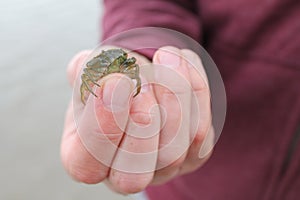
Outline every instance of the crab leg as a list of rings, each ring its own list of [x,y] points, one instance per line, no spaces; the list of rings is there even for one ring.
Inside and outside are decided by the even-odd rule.
[[[137,81],[136,86],[137,90],[134,96],[134,97],[138,95],[140,93],[141,87],[141,80],[139,76],[139,66],[136,64],[132,64],[134,65],[127,66],[122,72],[126,75],[132,79],[136,80]]]
[[[99,87],[101,86],[95,81],[98,81],[94,79],[93,75],[89,72],[88,68],[86,68],[83,70],[86,75],[87,75],[91,82],[98,86]]]
[[[84,73],[82,76],[82,82],[85,86],[86,89],[96,97],[98,96],[93,92],[93,91],[90,86],[88,82],[92,80],[86,78],[88,78],[87,75],[86,77]]]

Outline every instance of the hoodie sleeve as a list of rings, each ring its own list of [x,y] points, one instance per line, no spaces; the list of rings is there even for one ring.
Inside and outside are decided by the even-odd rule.
[[[118,33],[136,28],[149,27],[160,27],[174,30],[187,35],[197,41],[201,41],[201,28],[198,15],[197,14],[197,6],[194,0],[120,0],[104,0],[104,13],[102,25],[102,41]],[[144,39],[151,37],[151,33],[143,35]],[[128,38],[128,40],[132,40],[134,38]]]

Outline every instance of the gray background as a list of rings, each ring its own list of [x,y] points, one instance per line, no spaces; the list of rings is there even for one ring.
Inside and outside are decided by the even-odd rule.
[[[65,173],[60,162],[59,151],[60,141],[66,107],[72,92],[67,82],[65,72],[67,64],[74,54],[83,49],[91,49],[95,47],[101,35],[100,20],[102,13],[101,1],[95,0],[86,1],[78,0],[67,0],[63,1],[55,0],[12,0],[8,1],[0,0],[0,7],[0,125],[0,169],[0,200],[22,199],[29,200],[46,200],[113,199],[117,200],[132,199],[132,197],[126,197],[112,193],[103,184],[93,185],[87,185],[74,182]]]

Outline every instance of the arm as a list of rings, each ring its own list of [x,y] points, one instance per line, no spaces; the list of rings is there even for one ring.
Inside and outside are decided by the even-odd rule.
[[[194,0],[149,0],[145,1],[137,0],[128,0],[125,2],[118,0],[104,0],[104,6],[105,6],[102,29],[103,35],[102,40],[105,40],[114,35],[134,28],[151,27],[158,27],[167,28],[187,35],[199,42],[201,42],[201,24],[196,11],[195,12],[197,6]],[[158,33],[149,32],[148,34],[138,35],[142,40],[147,41],[151,40],[151,43],[156,42],[155,46],[163,46],[170,45],[170,43],[172,35],[164,36],[160,37]],[[125,42],[123,38],[122,43],[131,44],[134,40],[136,43],[136,37],[134,38],[126,38]],[[154,52],[146,54],[148,57],[152,57]],[[145,41],[143,43],[141,46],[145,46]],[[174,40],[178,40],[177,36]],[[166,37],[168,38],[166,42]]]
[[[73,111],[71,106],[67,115],[66,125],[62,142],[62,159],[65,167],[72,177],[82,182],[89,183],[97,183],[104,180],[111,189],[123,193],[132,193],[140,191],[150,184],[161,184],[177,176],[193,171],[202,165],[210,155],[203,156],[199,155],[200,148],[211,124],[209,89],[205,75],[200,76],[191,65],[191,63],[202,68],[201,60],[195,53],[189,50],[172,47],[158,48],[153,57],[153,64],[157,66],[162,65],[172,68],[155,68],[159,71],[157,79],[173,86],[175,90],[173,93],[163,87],[156,85],[146,86],[138,96],[130,101],[130,105],[122,106],[126,111],[130,111],[130,120],[126,123],[128,115],[124,118],[124,114],[113,113],[105,107],[105,99],[112,100],[112,90],[120,81],[120,75],[113,75],[104,80],[104,87],[95,90],[99,98],[91,99],[84,108],[82,120],[82,129],[78,131],[90,136],[92,132],[97,138],[89,143],[94,149],[87,149],[78,136],[78,132],[72,119]],[[147,1],[135,0],[122,1],[112,0],[107,0],[104,20],[104,40],[112,35],[132,28],[150,26],[160,26],[181,31],[196,39],[200,37],[200,26],[196,16],[192,10],[187,8],[193,4],[182,6],[179,1],[165,1],[151,0]],[[149,118],[161,120],[162,112],[166,112],[167,116],[165,123],[153,137],[148,136],[154,132],[140,131],[137,136],[146,135],[146,139],[132,136],[123,132],[124,128],[135,130],[135,123],[148,126],[152,122]],[[131,82],[127,83],[124,78],[124,83],[120,84],[123,88],[116,92],[117,100],[130,100]],[[141,161],[138,157],[130,157],[136,153],[147,153],[155,152],[152,156]],[[100,131],[96,127],[91,129],[91,122],[90,117],[95,115],[101,127]],[[82,66],[82,62],[73,62],[68,72],[77,71]],[[121,128],[114,120],[113,114],[117,115],[125,122]],[[204,114],[199,121],[194,103]],[[153,110],[157,104],[161,105],[166,110]],[[190,125],[199,123],[199,129],[194,131]],[[109,149],[111,142],[120,148],[114,149]],[[135,166],[144,168],[138,171],[144,173],[135,173]],[[135,54],[136,60],[141,61],[140,55]],[[178,104],[178,95],[184,103]],[[70,83],[74,82],[74,77],[70,76]],[[145,39],[149,38],[152,34],[144,35]],[[90,154],[95,151],[99,157]],[[174,72],[172,77],[169,69]],[[91,131],[85,131],[88,127]],[[92,113],[95,108],[96,114]],[[196,94],[191,97],[191,93]],[[182,123],[181,127],[177,126]],[[160,151],[163,146],[164,150]],[[128,156],[125,151],[129,152]]]

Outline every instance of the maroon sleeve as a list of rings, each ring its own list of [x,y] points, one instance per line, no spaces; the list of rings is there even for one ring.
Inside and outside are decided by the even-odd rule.
[[[200,41],[201,35],[201,28],[198,15],[197,14],[196,4],[194,0],[125,0],[104,0],[104,12],[102,32],[103,32],[102,40],[104,40],[115,34],[135,28],[146,27],[161,27],[171,29],[185,34],[198,41]]]

